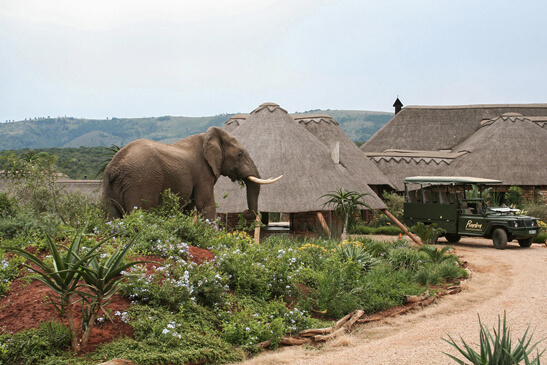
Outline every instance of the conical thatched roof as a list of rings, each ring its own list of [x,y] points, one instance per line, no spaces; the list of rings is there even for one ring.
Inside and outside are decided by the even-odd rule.
[[[335,145],[339,141],[339,153],[340,163],[355,175],[360,177],[369,185],[383,186],[387,187],[394,188],[393,184],[387,178],[371,161],[363,157],[362,152],[348,136],[331,116],[327,115],[293,115],[294,120],[303,126],[323,143],[331,148],[336,148]]]
[[[547,115],[547,104],[507,104],[503,105],[475,105],[453,106],[406,106],[397,114],[360,148],[365,152],[382,152],[388,149],[419,150],[429,150],[434,151],[450,149],[462,142],[480,128],[481,121],[491,119],[509,112],[516,112],[530,117]]]
[[[457,158],[444,173],[448,175],[474,176],[502,180],[504,185],[547,185],[547,169],[545,165],[544,157],[547,153],[547,129],[542,128],[540,124],[518,114],[509,113],[493,119],[482,122],[481,128],[466,140],[454,148],[455,151],[468,151],[469,153]]]
[[[319,199],[322,195],[342,188],[353,191],[371,194],[363,199],[374,209],[385,209],[385,205],[367,184],[341,164],[334,162],[329,152],[329,148],[299,124],[283,109],[276,104],[266,103],[254,110],[245,121],[231,132],[248,150],[263,178],[283,176],[281,180],[273,184],[263,186],[259,198],[259,210],[265,212],[280,212],[291,213],[323,210],[324,199]],[[219,213],[233,213],[243,211],[246,207],[245,189],[221,176],[215,187],[215,195]]]
[[[237,114],[233,116],[230,119],[224,123],[223,129],[231,133],[236,128],[243,123],[244,123],[247,118],[248,118],[249,114]]]

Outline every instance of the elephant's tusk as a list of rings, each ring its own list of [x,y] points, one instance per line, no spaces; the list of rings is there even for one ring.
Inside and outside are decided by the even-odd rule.
[[[247,177],[249,180],[258,184],[269,184],[274,183],[280,180],[283,176],[283,175],[278,176],[280,177],[275,178],[271,178],[264,180],[265,179],[260,179],[254,176],[249,176]]]

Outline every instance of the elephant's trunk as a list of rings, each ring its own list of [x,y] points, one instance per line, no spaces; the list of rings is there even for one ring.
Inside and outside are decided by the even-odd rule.
[[[260,184],[254,182],[248,179],[245,179],[247,198],[248,209],[242,214],[245,218],[250,220],[254,220],[258,211],[258,201],[260,190]]]

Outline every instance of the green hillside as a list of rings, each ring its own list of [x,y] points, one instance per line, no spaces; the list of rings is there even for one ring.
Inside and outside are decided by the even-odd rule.
[[[209,126],[221,126],[234,114],[223,114],[209,117],[179,117],[169,116],[145,118],[115,118],[102,120],[96,119],[79,119],[67,117],[43,118],[7,123],[0,123],[0,150],[34,149],[43,148],[89,147],[117,145],[122,146],[134,140],[141,138],[146,138],[168,143],[184,138],[190,135],[204,132]],[[380,112],[332,110],[314,110],[303,113],[315,113],[328,114],[338,121],[343,129],[353,141],[365,142],[383,125],[391,118],[393,114]]]

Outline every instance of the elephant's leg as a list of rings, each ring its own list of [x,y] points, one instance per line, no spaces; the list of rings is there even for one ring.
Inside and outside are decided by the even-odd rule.
[[[194,198],[196,209],[201,215],[203,218],[208,219],[212,221],[216,218],[216,204],[214,198],[214,187],[209,189],[196,189],[194,194]]]

